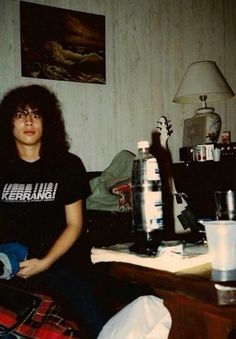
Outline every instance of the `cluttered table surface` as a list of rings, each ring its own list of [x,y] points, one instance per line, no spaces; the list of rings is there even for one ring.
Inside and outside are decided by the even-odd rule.
[[[163,299],[172,316],[172,326],[169,338],[179,338],[183,339],[188,338],[215,339],[236,338],[236,281],[229,281],[221,282],[213,281],[211,277],[211,265],[207,247],[204,245],[182,244],[177,242],[169,242],[161,244],[157,257],[146,257],[138,255],[129,251],[130,244],[119,244],[107,247],[99,248],[93,248],[91,252],[91,259],[94,264],[101,265],[105,263],[109,266],[109,274],[114,278],[127,281],[138,284],[143,284],[149,286],[152,290],[154,294]]]
[[[178,241],[163,241],[159,247],[157,256],[149,256],[137,254],[130,251],[131,243],[118,244],[109,246],[108,247],[92,248],[91,257],[92,262],[95,263],[103,261],[106,262],[123,262],[156,269],[163,270],[170,272],[177,272],[181,270],[186,269],[200,265],[205,264],[210,262],[210,258],[207,247],[204,245],[184,244]]]

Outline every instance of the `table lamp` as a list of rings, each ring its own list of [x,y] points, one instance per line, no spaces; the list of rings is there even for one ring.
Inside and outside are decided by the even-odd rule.
[[[219,137],[221,129],[221,118],[215,111],[213,107],[207,107],[207,101],[214,102],[227,99],[234,96],[234,93],[218,67],[214,61],[199,61],[190,64],[181,82],[174,98],[172,102],[184,104],[196,104],[201,102],[202,107],[197,109],[193,117],[184,121],[184,135],[183,146],[191,146],[199,144],[216,143]]]

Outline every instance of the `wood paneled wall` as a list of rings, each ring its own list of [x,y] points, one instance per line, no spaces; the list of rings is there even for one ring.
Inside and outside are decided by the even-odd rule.
[[[167,116],[172,122],[174,132],[168,141],[174,162],[179,160],[178,150],[182,146],[183,128],[183,120],[193,115],[196,106],[175,104],[172,100],[183,75],[189,63],[200,60],[215,60],[232,87],[236,92],[236,0],[28,0],[31,2],[92,13],[106,15],[106,68],[107,80],[106,85],[88,84],[75,82],[44,80],[21,77],[20,54],[20,35],[19,0],[0,0],[0,74],[1,78],[0,93],[1,97],[8,89],[18,85],[36,83],[47,85],[57,93],[63,107],[67,129],[71,139],[71,150],[82,158],[88,170],[101,170],[108,166],[113,158],[120,150],[125,149],[135,152],[137,140],[150,139],[152,130],[156,128],[156,121],[163,115]],[[231,130],[232,140],[236,141],[236,98],[227,101],[213,104],[223,121],[222,130]]]

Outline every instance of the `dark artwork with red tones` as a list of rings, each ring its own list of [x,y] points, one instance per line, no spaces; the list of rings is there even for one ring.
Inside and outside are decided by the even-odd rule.
[[[30,3],[22,1],[20,5],[21,52],[21,58],[22,76],[27,77],[46,79],[70,81],[89,83],[106,84],[105,59],[105,16],[81,12]]]

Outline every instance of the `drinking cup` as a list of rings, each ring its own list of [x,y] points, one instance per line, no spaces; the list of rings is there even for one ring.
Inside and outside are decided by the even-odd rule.
[[[236,270],[236,221],[230,220],[217,220],[213,221],[205,221],[204,223],[209,252],[211,259],[212,269],[222,271],[227,271]]]
[[[218,191],[214,192],[215,203],[216,209],[216,219],[219,220],[236,220],[236,192],[231,190],[227,190],[229,191]]]
[[[221,149],[219,148],[216,148],[212,149],[212,155],[213,161],[220,161],[221,157]]]

